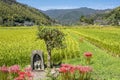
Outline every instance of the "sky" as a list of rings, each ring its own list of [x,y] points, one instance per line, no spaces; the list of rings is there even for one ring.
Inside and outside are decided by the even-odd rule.
[[[109,9],[114,8],[120,6],[120,0],[17,0],[18,2],[23,3],[36,8],[42,10],[57,9],[72,9],[76,8],[85,7],[96,9]]]

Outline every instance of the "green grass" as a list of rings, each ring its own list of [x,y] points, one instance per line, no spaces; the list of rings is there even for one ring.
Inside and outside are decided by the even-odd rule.
[[[92,66],[94,68],[93,75],[94,79],[99,80],[119,80],[120,76],[119,77],[120,71],[120,66],[119,68],[120,64],[120,59],[118,58],[113,57],[108,54],[104,51],[100,49],[86,41],[83,42],[85,43],[81,43],[80,46],[80,56],[81,56],[80,58],[76,58],[66,61],[66,63],[68,63],[76,65],[80,64],[85,65],[85,58],[83,57],[83,53],[87,51],[91,52],[93,53],[92,64],[89,66]]]
[[[67,61],[64,62],[67,63],[76,65],[80,64],[81,65],[85,65],[85,59],[83,54],[85,53],[83,52],[92,52],[93,54],[92,62],[90,66],[92,66],[94,69],[93,76],[95,80],[119,80],[120,76],[119,77],[120,71],[120,66],[119,68],[120,64],[120,58],[112,57],[114,56],[109,55],[106,51],[102,50],[88,42],[89,41],[84,40],[84,41],[79,43],[80,52],[79,56],[81,57],[77,58],[71,59]],[[80,36],[79,35],[74,33],[74,35],[73,32],[71,35],[77,42]]]

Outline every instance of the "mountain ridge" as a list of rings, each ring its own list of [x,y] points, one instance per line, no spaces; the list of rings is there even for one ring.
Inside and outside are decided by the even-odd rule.
[[[108,11],[111,11],[111,9],[100,10],[96,9],[89,8],[85,7],[80,7],[82,8],[70,9],[56,9],[43,11],[43,13],[44,13],[53,19],[54,19],[61,23],[62,24],[76,24],[79,20],[80,16],[85,15],[86,16],[90,16],[90,15],[99,13],[100,14],[104,13]]]

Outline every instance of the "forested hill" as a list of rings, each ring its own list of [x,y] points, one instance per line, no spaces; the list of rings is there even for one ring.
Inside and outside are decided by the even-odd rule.
[[[42,24],[46,25],[50,25],[52,21],[50,18],[41,12],[39,11],[41,10],[36,9],[26,5],[19,3],[15,0],[0,0],[0,25],[10,26],[21,25],[25,25],[23,24],[27,25],[31,25],[35,24],[40,25]]]
[[[116,25],[120,25],[120,6],[116,8],[111,11],[110,13],[106,14],[106,20],[107,20],[109,24]]]
[[[83,8],[73,9],[58,9],[43,11],[43,12],[51,17],[51,18],[55,19],[62,24],[66,24],[69,25],[67,24],[71,25],[72,24],[77,24],[75,23],[79,22],[80,18],[80,16],[84,15],[85,16],[89,16],[95,14],[99,14],[97,13],[101,14],[107,12],[105,11],[110,11],[110,9],[102,10],[97,10],[85,7],[81,7]]]

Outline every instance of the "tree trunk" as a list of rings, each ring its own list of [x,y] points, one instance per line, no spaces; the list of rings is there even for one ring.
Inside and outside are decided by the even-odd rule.
[[[50,68],[51,68],[51,50],[48,50],[48,60],[47,67]]]

